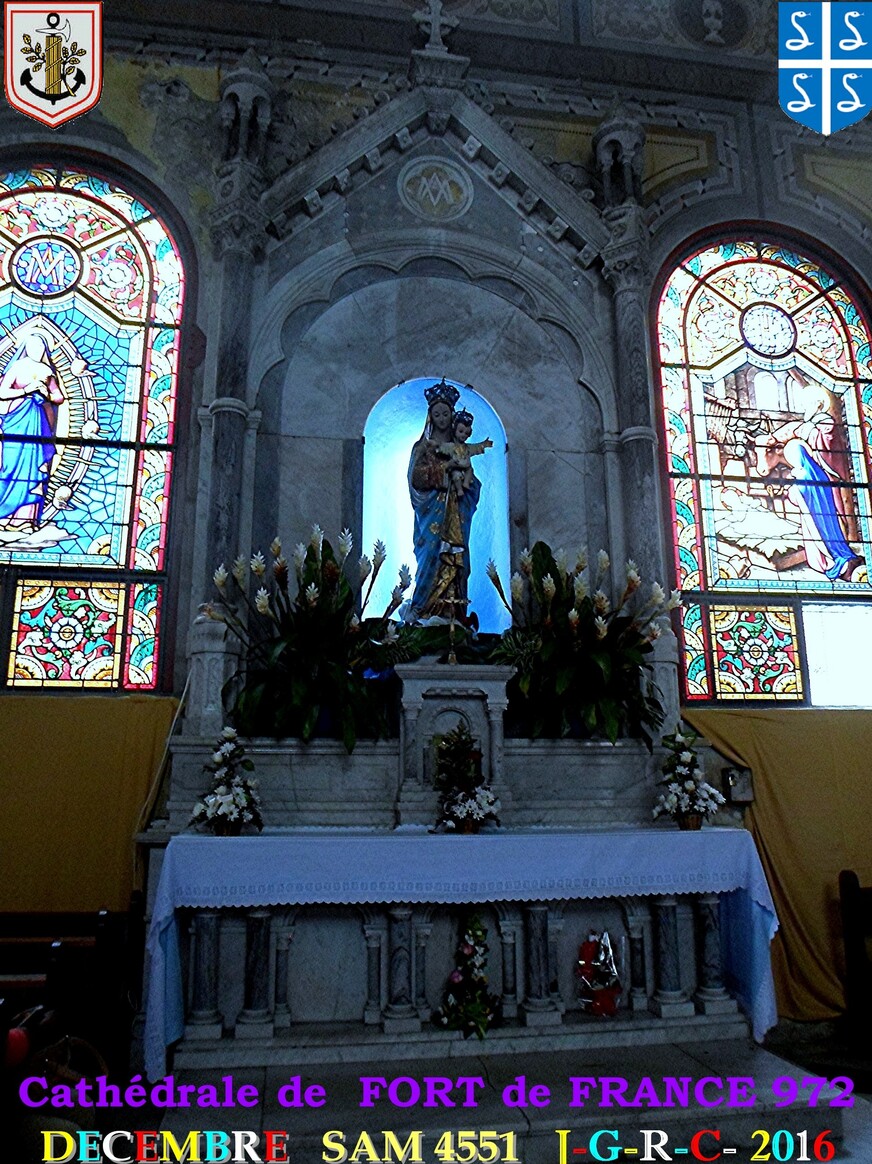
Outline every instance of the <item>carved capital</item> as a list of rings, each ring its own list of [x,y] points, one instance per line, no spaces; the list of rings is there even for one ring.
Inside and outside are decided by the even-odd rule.
[[[219,255],[239,250],[257,257],[265,244],[266,217],[260,208],[260,196],[265,187],[264,175],[259,167],[241,158],[221,165],[216,174],[216,205],[210,216],[210,222],[213,241]]]
[[[634,204],[626,204],[603,211],[603,218],[610,231],[610,240],[602,250],[604,276],[612,285],[616,292],[637,290],[641,293],[646,289],[649,269],[649,232],[643,220],[641,208]]]
[[[469,58],[447,53],[437,53],[426,50],[413,50],[409,70],[409,78],[413,87],[425,87],[449,89],[462,89],[470,64]]]

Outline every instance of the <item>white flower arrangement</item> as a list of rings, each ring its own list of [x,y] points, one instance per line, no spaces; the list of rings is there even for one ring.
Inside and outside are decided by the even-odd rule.
[[[205,825],[217,833],[239,833],[244,825],[251,824],[260,831],[263,825],[257,781],[246,775],[255,766],[245,756],[245,752],[234,728],[228,726],[223,729],[212,753],[210,763],[204,765],[204,770],[212,775],[211,785],[195,804],[190,817],[189,825]]]
[[[451,830],[456,828],[458,824],[468,819],[481,823],[490,820],[498,824],[501,801],[487,785],[478,785],[471,793],[460,792],[446,797],[443,804],[443,818],[446,829]]]
[[[663,737],[662,742],[667,748],[667,755],[662,766],[664,775],[660,782],[665,789],[658,797],[653,809],[653,818],[667,815],[677,820],[684,816],[696,814],[705,819],[714,816],[725,802],[724,796],[704,780],[695,746],[699,736],[693,729],[684,729]]]

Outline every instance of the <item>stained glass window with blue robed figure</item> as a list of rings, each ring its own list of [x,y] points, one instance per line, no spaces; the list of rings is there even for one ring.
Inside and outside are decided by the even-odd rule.
[[[856,296],[834,270],[784,245],[755,238],[738,238],[694,250],[669,273],[658,302],[657,341],[677,584],[684,593],[682,628],[684,695],[688,701],[744,701],[871,705],[872,687],[865,658],[842,651],[825,653],[827,631],[842,636],[851,625],[864,640],[872,627],[869,440],[872,429],[872,367],[869,328]]]
[[[160,618],[165,586],[167,524],[173,452],[184,276],[178,249],[162,222],[147,206],[121,187],[73,169],[36,168],[0,177],[0,557],[4,576],[2,601],[12,629],[6,640],[5,682],[11,686],[153,688],[157,685]]]

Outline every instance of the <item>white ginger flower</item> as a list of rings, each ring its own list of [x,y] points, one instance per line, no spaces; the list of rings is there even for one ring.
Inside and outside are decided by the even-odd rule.
[[[360,582],[362,584],[369,575],[372,569],[372,564],[370,560],[366,555],[362,555],[358,561]]]
[[[681,602],[681,589],[673,589],[666,603],[666,610],[670,611],[680,606]]]
[[[575,578],[574,585],[574,595],[576,604],[579,604],[588,596],[589,590],[588,584],[584,576],[580,574]]]
[[[324,536],[324,532],[321,528],[318,523],[314,523],[311,530],[309,543],[315,551],[317,557],[320,560],[322,545]]]
[[[235,559],[232,569],[232,575],[241,588],[244,584],[246,579],[247,564],[244,558],[240,556]]]
[[[222,735],[225,740],[234,740],[238,738],[238,732],[231,726],[225,726],[222,731]]]
[[[608,630],[607,624],[603,618],[598,615],[594,620],[594,626],[597,639],[601,640],[605,638]]]
[[[404,563],[400,566],[399,575],[399,580],[401,591],[407,590],[411,584],[412,580],[411,573],[408,565]]]
[[[359,617],[355,614],[353,614],[350,620],[349,625],[350,629],[356,631],[360,625],[360,621]]]
[[[607,595],[602,590],[598,590],[594,593],[593,602],[597,614],[604,616],[610,612],[610,601]]]
[[[650,642],[655,642],[662,636],[662,629],[659,625],[653,624],[649,628],[646,638]]]
[[[486,573],[488,578],[493,582],[499,581],[499,574],[494,560],[492,558],[488,560],[486,567]]]
[[[520,557],[520,565],[522,573],[528,576],[532,575],[532,555],[529,549],[525,547],[521,552]]]
[[[682,763],[689,764],[693,761],[694,755],[692,751],[686,750],[679,753],[679,759]]]
[[[656,581],[652,583],[650,600],[651,604],[658,606],[663,604],[666,598],[665,592],[660,584]]]
[[[626,582],[627,588],[631,593],[638,589],[641,584],[641,578],[638,572],[635,562],[628,560],[626,570]]]
[[[353,547],[353,536],[350,530],[346,528],[339,534],[338,545],[339,559],[340,563],[344,561],[350,553]]]
[[[278,558],[281,554],[282,550],[282,544],[280,539],[277,535],[271,543],[270,550],[274,557]]]
[[[602,575],[606,573],[610,566],[610,559],[608,553],[604,550],[601,549],[598,553],[597,558],[597,566],[599,574]]]
[[[258,551],[250,560],[250,567],[253,574],[258,578],[262,578],[266,570],[266,563],[262,552]]]
[[[588,560],[588,556],[586,550],[580,546],[576,553],[576,558],[575,569],[576,573],[580,573],[587,568]]]
[[[542,590],[546,601],[551,601],[554,597],[556,593],[556,584],[550,573],[543,576],[542,581]]]
[[[377,572],[383,564],[387,556],[384,542],[379,539],[374,543],[373,552],[373,567]]]
[[[229,575],[223,563],[221,563],[216,569],[213,574],[213,581],[215,585],[220,591],[224,590]]]
[[[579,613],[577,609],[573,608],[568,612],[568,620],[573,630],[577,629],[579,622]]]
[[[512,574],[510,585],[511,593],[513,601],[520,603],[522,601],[524,593],[524,584],[523,577],[518,571]]]
[[[293,555],[295,568],[298,573],[301,572],[305,563],[307,548],[305,544],[300,541],[295,547]]]
[[[565,549],[559,547],[554,556],[555,563],[557,568],[560,573],[565,574],[569,572],[568,565],[568,555]]]
[[[262,587],[258,589],[255,598],[255,606],[258,612],[265,615],[270,613],[269,592]]]
[[[316,605],[319,597],[319,589],[314,583],[310,583],[305,592],[305,596],[307,603],[311,606]]]

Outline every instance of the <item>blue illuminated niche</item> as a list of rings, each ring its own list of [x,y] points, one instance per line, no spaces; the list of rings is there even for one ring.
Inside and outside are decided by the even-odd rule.
[[[408,470],[412,447],[422,434],[428,416],[423,389],[442,378],[438,375],[407,380],[386,392],[369,413],[364,433],[363,551],[371,556],[373,542],[379,538],[386,543],[388,557],[376,584],[366,613],[380,615],[388,604],[400,564],[407,563],[414,578],[413,515],[408,486]],[[478,614],[482,632],[501,632],[511,621],[484,569],[491,557],[497,566],[507,593],[509,576],[509,520],[505,430],[497,413],[484,397],[471,388],[449,380],[461,392],[457,408],[471,411],[475,418],[472,443],[490,438],[495,446],[472,460],[473,468],[482,485],[481,496],[471,527],[471,573],[469,581],[470,608]]]

